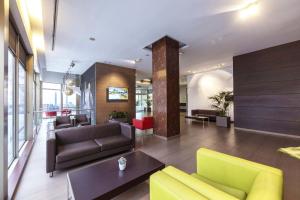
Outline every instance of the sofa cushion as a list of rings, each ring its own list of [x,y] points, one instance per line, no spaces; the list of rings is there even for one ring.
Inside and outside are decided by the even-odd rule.
[[[79,126],[77,125],[84,126],[90,125],[90,122],[80,122],[76,125]]]
[[[69,144],[59,146],[58,149],[58,153],[56,157],[56,160],[59,164],[59,162],[63,162],[82,157],[99,152],[100,152],[100,147],[92,140],[87,141]]]
[[[166,167],[162,171],[178,181],[189,187],[200,194],[211,200],[240,200],[235,197],[229,194],[210,185],[186,173],[174,167],[170,166]]]
[[[234,188],[221,184],[217,183],[206,178],[195,173],[192,173],[194,174],[190,174],[194,177],[212,186],[229,194],[241,200],[245,200],[247,196],[246,192],[243,191],[238,189]]]
[[[70,124],[71,121],[69,116],[57,116],[56,119],[56,123],[59,124]]]
[[[57,124],[55,128],[58,129],[68,128],[73,127],[72,124],[59,124],[58,126]]]
[[[121,128],[119,123],[107,123],[109,124],[105,124],[95,125],[94,128],[94,134],[93,138],[99,138],[108,137],[116,135],[121,135]]]
[[[77,127],[65,129],[63,129],[56,131],[56,136],[59,145],[71,144],[74,143],[81,142],[89,140],[93,140],[94,128],[94,126],[86,126],[82,127]]]
[[[130,145],[131,141],[130,139],[124,136],[120,135],[117,135],[108,137],[100,138],[95,139],[95,142],[100,146],[102,151],[113,149],[117,147],[125,146]]]

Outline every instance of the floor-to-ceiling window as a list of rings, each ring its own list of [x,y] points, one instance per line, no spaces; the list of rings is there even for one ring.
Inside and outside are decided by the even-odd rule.
[[[18,148],[21,149],[21,148],[25,142],[26,138],[26,128],[25,124],[26,116],[26,93],[26,73],[25,68],[23,64],[19,62],[18,67],[18,111],[17,115],[18,119],[18,143]]]
[[[42,86],[43,90],[42,92],[43,110],[52,111],[56,111],[61,109],[61,93],[62,95],[61,88],[61,84],[59,84],[43,82]]]
[[[26,60],[27,54],[19,35],[14,27],[10,22],[9,33],[9,39],[8,62],[8,94],[7,98],[8,106],[8,166],[11,166],[12,162],[19,156],[19,151],[25,143],[27,139],[26,126],[26,64]]]
[[[14,78],[15,66],[16,60],[14,55],[11,50],[9,50],[8,55],[8,165],[12,165],[11,164],[14,159],[14,117],[15,105],[14,96],[15,98],[14,91]]]
[[[76,93],[72,93],[74,94],[68,96],[63,93],[63,108],[67,108],[74,109],[76,108]]]

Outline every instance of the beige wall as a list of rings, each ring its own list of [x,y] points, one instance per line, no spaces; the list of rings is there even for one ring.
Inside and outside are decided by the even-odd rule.
[[[96,122],[97,124],[106,122],[109,118],[109,114],[113,111],[123,111],[128,112],[131,118],[135,118],[135,80],[136,80],[135,76],[136,70],[128,68],[111,65],[99,63],[95,63],[96,71]],[[126,102],[107,102],[106,89],[111,86],[116,87],[125,87],[129,89],[129,100]]]
[[[209,97],[214,95],[221,91],[233,91],[233,74],[225,70],[221,69],[197,74],[190,75],[187,77],[188,87],[187,91],[188,95],[188,113],[191,114],[191,110],[196,109],[212,109],[211,104]],[[229,112],[232,119],[234,118],[233,113],[233,107],[231,107]]]

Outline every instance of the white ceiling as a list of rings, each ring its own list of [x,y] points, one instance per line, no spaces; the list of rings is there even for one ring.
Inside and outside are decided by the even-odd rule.
[[[46,67],[48,71],[65,72],[73,59],[77,62],[72,72],[81,74],[95,62],[109,62],[113,64],[135,68],[141,73],[150,74],[152,68],[151,53],[142,48],[165,35],[170,36],[189,45],[180,57],[180,68],[181,74],[187,74],[187,71],[197,71],[210,68],[221,63],[226,63],[226,66],[231,65],[233,56],[289,42],[300,40],[300,0],[263,0],[259,2],[260,11],[258,16],[254,16],[245,20],[240,20],[239,16],[240,8],[244,7],[248,0],[113,0],[63,0],[59,1],[55,50],[51,51],[54,0],[44,0],[43,5],[45,44]],[[141,57],[142,62],[135,64],[130,64],[125,60],[133,60]],[[89,41],[90,37],[96,38],[95,42]]]

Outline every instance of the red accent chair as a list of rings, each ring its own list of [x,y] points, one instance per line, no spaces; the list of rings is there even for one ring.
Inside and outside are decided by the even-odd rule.
[[[55,111],[47,111],[46,110],[45,115],[46,118],[55,117],[57,116],[57,112]]]
[[[153,117],[143,117],[141,120],[137,119],[133,119],[133,126],[138,129],[143,130],[145,130],[153,128]]]

